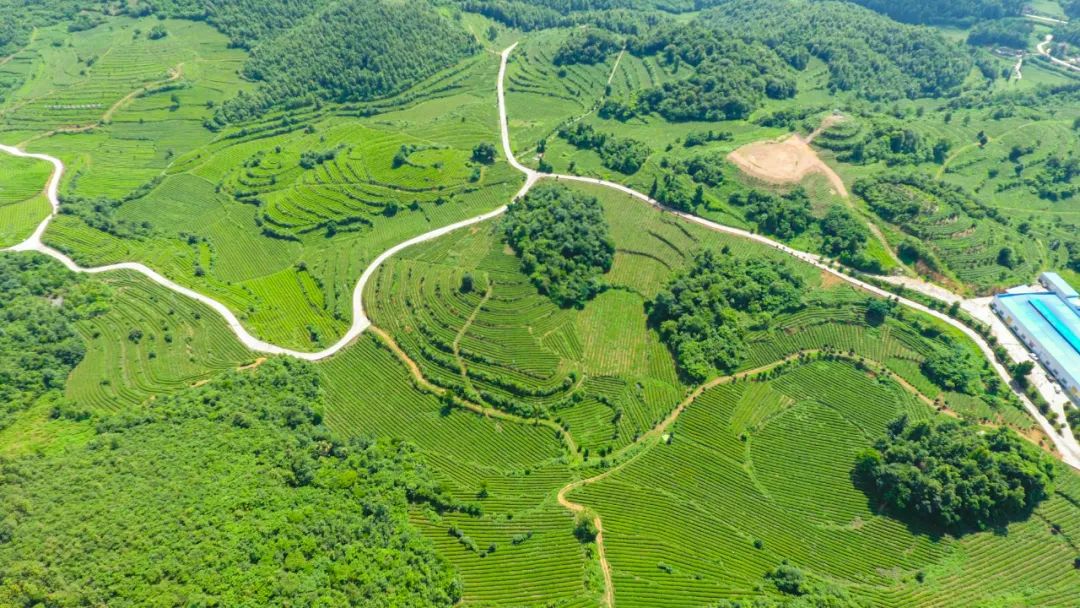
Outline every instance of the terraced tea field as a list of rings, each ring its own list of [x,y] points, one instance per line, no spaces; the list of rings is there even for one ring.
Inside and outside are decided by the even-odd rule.
[[[117,457],[92,427],[105,415],[151,412],[158,400],[237,368],[253,371],[267,361],[243,346],[300,357],[323,348],[315,365],[326,404],[312,418],[337,434],[318,449],[348,462],[358,436],[411,444],[453,506],[415,494],[414,471],[378,470],[404,479],[398,525],[424,540],[456,571],[461,607],[710,606],[721,600],[787,600],[764,575],[786,561],[803,570],[810,581],[864,606],[1071,606],[1080,588],[1080,477],[1059,463],[1055,491],[1028,518],[991,530],[948,535],[889,517],[851,481],[854,461],[900,414],[919,421],[947,415],[990,426],[1009,425],[1049,451],[1062,444],[998,377],[973,330],[908,299],[881,313],[869,305],[882,291],[810,253],[822,237],[818,225],[782,243],[748,232],[752,223],[728,196],[755,188],[783,194],[785,188],[754,182],[720,159],[744,144],[800,131],[852,97],[830,90],[830,66],[813,57],[798,71],[799,97],[767,101],[746,120],[668,122],[655,114],[619,121],[594,115],[604,97],[630,101],[644,89],[689,78],[691,66],[623,52],[593,65],[554,65],[554,56],[570,28],[526,32],[440,4],[442,13],[479,38],[477,50],[522,41],[503,54],[507,100],[496,96],[499,60],[482,50],[397,95],[360,102],[294,100],[239,124],[212,123],[215,107],[259,86],[238,76],[249,55],[202,21],[114,17],[84,32],[44,26],[0,68],[0,140],[63,158],[62,207],[43,240],[82,266],[140,261],[199,295],[143,270],[96,273],[90,280],[107,295],[108,312],[73,323],[87,350],[65,384],[0,432],[0,455],[56,453],[91,441],[105,459]],[[954,131],[929,101],[898,100],[892,110],[858,100],[865,115],[910,114],[921,138],[991,134],[984,145],[956,145],[944,163],[911,167],[964,187],[975,204],[963,206],[899,185],[900,198],[919,198],[925,212],[909,223],[880,222],[890,243],[906,233],[933,248],[947,267],[938,278],[984,291],[1022,280],[1050,263],[1067,263],[1073,211],[1061,201],[1029,204],[1035,176],[1074,141],[1072,108],[1040,120],[959,108]],[[657,296],[704,249],[741,259],[783,260],[802,282],[800,308],[746,316],[745,353],[733,374],[697,382],[681,371],[649,315]],[[560,308],[524,273],[496,211],[543,178],[598,198],[616,250],[599,294],[577,308]],[[41,191],[48,165],[0,155],[0,190],[0,248],[20,241],[49,210]],[[651,153],[632,176],[605,167],[599,154],[551,135],[567,119],[646,143]],[[700,156],[719,177],[701,192],[692,214],[671,212],[643,195],[668,175],[694,188],[674,167]],[[867,133],[855,118],[821,134],[824,157],[849,183],[890,168],[837,161]],[[354,491],[346,476],[304,478],[305,454],[273,453],[272,473],[309,490]],[[927,372],[933,357],[960,351],[972,377],[965,393],[947,390]],[[842,201],[822,179],[805,181],[815,222],[833,205],[849,205],[861,224],[873,216],[867,201]],[[279,585],[288,588],[317,557],[308,549],[279,554]],[[220,301],[257,340],[184,294]],[[484,159],[481,144],[499,144],[521,157]],[[561,175],[538,176],[537,141],[547,138],[543,159]],[[358,277],[371,267],[360,312],[353,299]],[[1043,148],[1006,160],[1033,133]],[[307,525],[302,508],[281,512],[288,525]],[[1015,248],[1016,264],[1002,270],[1001,244]],[[699,145],[683,145],[687,137],[718,129]],[[892,260],[876,239],[868,255]],[[146,32],[159,23],[168,33],[152,41]]]
[[[103,280],[110,290],[110,309],[106,314],[79,323],[77,328],[87,345],[87,354],[68,381],[67,396],[79,407],[98,412],[118,411],[136,407],[158,396],[167,394],[207,379],[217,372],[238,367],[254,361],[255,356],[240,345],[219,316],[210,309],[154,284],[136,273],[111,275]]]
[[[51,168],[49,165],[33,160],[4,155],[0,159],[0,175],[6,176],[0,187],[0,250],[25,240],[51,211],[51,207],[43,192],[43,186],[48,180]]]
[[[72,46],[58,49],[50,43],[67,33],[44,29],[32,45],[15,57],[53,76],[49,82],[31,75],[0,107],[6,126],[0,128],[2,138],[26,138],[29,148],[55,154],[70,168],[62,185],[63,196],[122,198],[114,218],[138,230],[107,231],[76,215],[60,216],[43,239],[88,267],[139,260],[173,279],[226,303],[259,338],[312,351],[336,341],[352,321],[352,286],[371,259],[392,245],[442,225],[457,222],[502,205],[520,185],[521,178],[500,161],[486,167],[470,160],[473,146],[497,139],[491,84],[495,66],[491,58],[477,57],[443,72],[403,94],[367,104],[337,106],[269,118],[233,132],[215,134],[202,126],[216,104],[250,87],[235,75],[246,55],[228,47],[221,35],[188,21],[166,21],[167,37],[155,41],[145,37],[152,21],[122,19],[72,36]],[[14,207],[7,211],[26,225],[35,215]],[[76,103],[73,96],[111,97],[112,101]],[[79,128],[77,133],[47,136],[55,128]],[[112,56],[124,58],[122,74],[108,62]],[[74,107],[59,114],[50,107]]]
[[[770,381],[727,384],[710,390],[692,404],[672,430],[671,439],[604,479],[573,493],[570,497],[603,515],[607,551],[613,570],[617,606],[695,606],[714,598],[749,596],[762,589],[762,574],[785,558],[815,578],[828,581],[875,606],[935,605],[943,601],[975,604],[1035,593],[1049,605],[1062,605],[1075,582],[1071,562],[1075,547],[1054,537],[1047,523],[1077,526],[1076,477],[1068,475],[1057,494],[1027,522],[1011,525],[1007,535],[980,533],[961,538],[935,539],[876,514],[864,495],[851,486],[849,474],[854,453],[884,431],[884,423],[901,413],[925,418],[931,410],[905,396],[905,390],[891,381],[875,379],[845,363],[816,362],[793,368]]]

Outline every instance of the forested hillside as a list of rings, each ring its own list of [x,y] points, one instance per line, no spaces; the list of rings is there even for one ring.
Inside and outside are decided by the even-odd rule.
[[[228,36],[233,46],[252,50],[252,57],[243,70],[244,77],[263,84],[255,94],[234,99],[218,110],[211,125],[217,126],[254,117],[273,107],[310,105],[317,100],[332,101],[364,100],[396,93],[477,50],[472,35],[436,12],[431,3],[384,0],[273,0],[266,2],[255,0],[164,0],[152,3],[120,3],[110,0],[86,3],[73,0],[49,0],[27,4],[19,0],[0,0],[0,57],[26,44],[33,28],[69,20],[71,31],[91,29],[102,24],[109,14],[126,14],[135,17],[149,15],[205,21]]]
[[[1018,16],[1025,4],[1024,0],[849,0],[855,3],[887,15],[899,21],[911,23],[969,25],[979,20],[996,19],[1008,16]]]
[[[806,70],[812,56],[825,62],[829,70],[829,89],[839,92],[849,91],[870,100],[943,96],[955,91],[971,70],[972,62],[966,51],[928,29],[899,24],[877,13],[842,2],[814,2],[779,0],[727,0],[690,23],[661,22],[627,38],[627,50],[640,58],[655,58],[664,67],[682,76],[640,91],[628,99],[610,99],[601,109],[601,116],[617,116],[623,121],[637,114],[655,113],[671,121],[745,119],[768,99],[790,99],[798,93],[798,72]],[[608,35],[580,33],[570,37],[556,54],[557,64],[595,64],[618,50],[618,43]]]
[[[829,65],[831,89],[842,91],[852,91],[871,99],[887,99],[901,97],[941,96],[952,92],[969,73],[972,63],[967,54],[931,30],[900,25],[871,11],[842,2],[791,2],[787,0],[732,0],[705,14],[702,21],[723,33],[761,40],[795,67],[803,67],[811,54]]]
[[[45,394],[60,395],[69,372],[83,359],[86,348],[73,326],[73,321],[98,315],[108,309],[108,292],[101,284],[77,279],[55,262],[39,256],[30,257],[0,254],[0,429],[6,427],[19,412],[29,407]]]
[[[77,605],[144,606],[159,602],[206,605],[449,606],[460,598],[460,587],[452,572],[408,522],[406,507],[410,501],[448,507],[413,451],[405,445],[359,438],[340,440],[322,427],[320,376],[310,365],[275,359],[254,370],[231,372],[206,385],[159,400],[146,408],[99,420],[96,435],[88,443],[48,457],[0,458],[0,507],[5,515],[0,531],[0,605],[45,606]]]

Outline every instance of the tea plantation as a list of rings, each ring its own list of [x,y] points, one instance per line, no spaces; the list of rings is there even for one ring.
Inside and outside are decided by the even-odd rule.
[[[657,0],[218,0],[0,0],[0,144],[19,149],[0,152],[0,606],[460,606],[468,608],[675,607],[730,608],[1073,607],[1080,596],[1080,473],[1070,466],[1069,426],[1080,410],[1013,361],[979,312],[987,297],[1054,271],[1080,286],[1080,72],[1067,65],[1080,55],[1072,33],[1080,7],[1067,1]],[[47,155],[63,166],[53,212],[48,186],[54,166],[19,152]]]

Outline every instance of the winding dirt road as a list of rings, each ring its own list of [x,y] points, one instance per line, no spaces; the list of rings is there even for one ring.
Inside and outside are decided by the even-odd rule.
[[[437,238],[457,230],[500,216],[507,209],[505,205],[487,213],[428,232],[393,246],[374,259],[362,274],[353,291],[353,323],[347,332],[332,346],[317,352],[304,352],[286,348],[261,340],[250,333],[230,309],[218,301],[176,283],[141,263],[129,262],[90,268],[81,267],[66,255],[44,244],[41,238],[59,208],[58,190],[64,167],[62,161],[49,155],[26,152],[17,148],[0,144],[0,151],[16,156],[41,160],[53,164],[54,170],[45,189],[53,211],[25,241],[8,249],[12,251],[35,251],[56,259],[74,272],[95,274],[120,270],[136,271],[158,284],[208,306],[223,317],[231,330],[246,347],[259,353],[290,356],[310,361],[326,359],[342,350],[372,325],[364,310],[362,298],[364,287],[384,261],[408,247]],[[501,53],[497,87],[501,140],[504,155],[510,165],[525,176],[525,182],[514,198],[523,196],[541,179],[583,183],[606,187],[647,203],[660,210],[711,230],[743,238],[772,248],[813,266],[865,291],[881,297],[892,298],[907,307],[932,316],[956,328],[975,342],[998,374],[1008,384],[1011,379],[1008,370],[997,361],[989,344],[974,330],[945,314],[906,298],[897,297],[885,290],[846,274],[818,255],[797,250],[759,234],[721,224],[687,213],[668,208],[646,195],[621,184],[595,178],[572,175],[542,174],[521,164],[514,155],[510,139],[505,98],[505,77],[509,56],[516,47],[517,42]],[[1047,435],[1052,439],[1064,462],[1080,470],[1080,445],[1069,431],[1060,434],[1025,395],[1018,393],[1018,398]]]
[[[1055,64],[1071,70],[1080,72],[1080,66],[1073,64],[1057,58],[1051,55],[1048,48],[1053,39],[1053,34],[1047,34],[1044,40],[1037,45],[1038,52],[1045,58]]]

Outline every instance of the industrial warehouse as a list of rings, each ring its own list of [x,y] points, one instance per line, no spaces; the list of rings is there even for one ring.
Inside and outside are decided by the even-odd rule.
[[[994,310],[1031,351],[1035,357],[1061,385],[1064,391],[1074,403],[1080,404],[1080,294],[1057,273],[1047,272],[1040,275],[1039,282],[1046,290],[1027,290],[1015,291],[995,296],[992,306]]]

